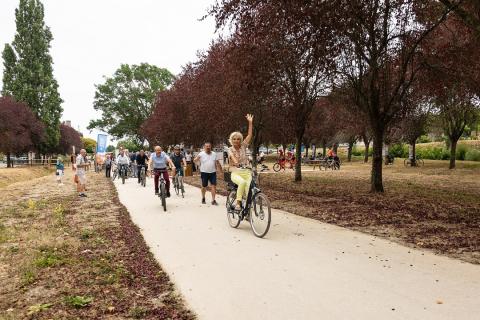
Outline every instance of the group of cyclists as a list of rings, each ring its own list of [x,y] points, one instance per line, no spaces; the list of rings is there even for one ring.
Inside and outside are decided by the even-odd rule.
[[[111,170],[116,170],[120,173],[124,174],[128,176],[127,172],[131,172],[132,176],[137,178],[137,182],[141,184],[142,170],[144,170],[145,175],[153,174],[154,178],[155,194],[158,195],[159,191],[159,177],[162,176],[166,185],[166,196],[170,198],[170,179],[168,169],[170,168],[174,177],[178,174],[184,176],[184,169],[187,165],[185,154],[177,144],[170,155],[163,151],[160,146],[156,146],[152,153],[141,150],[135,153],[131,153],[121,147],[118,155],[115,159],[112,154],[107,154],[105,162],[106,177],[111,177]]]

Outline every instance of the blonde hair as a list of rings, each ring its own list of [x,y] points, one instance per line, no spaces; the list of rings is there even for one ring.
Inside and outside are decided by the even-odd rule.
[[[238,137],[240,137],[241,143],[243,142],[243,135],[239,132],[232,132],[229,137],[229,142],[233,147],[233,138]]]

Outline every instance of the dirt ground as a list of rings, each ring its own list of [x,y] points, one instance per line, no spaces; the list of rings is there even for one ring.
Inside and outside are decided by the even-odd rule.
[[[269,196],[273,207],[314,219],[386,238],[409,246],[433,250],[434,252],[480,265],[480,164],[472,162],[457,162],[458,168],[454,170],[449,170],[445,161],[427,160],[422,168],[405,168],[402,161],[398,161],[392,166],[384,167],[384,178],[385,194],[370,194],[369,187],[371,165],[358,162],[344,163],[339,171],[324,171],[304,172],[302,182],[298,183],[293,182],[293,171],[274,173],[270,171],[260,176],[260,187]],[[186,177],[187,182],[199,186],[199,177]],[[221,193],[226,194],[225,183],[220,181],[218,187]]]
[[[88,198],[79,198],[75,191],[69,169],[63,186],[57,186],[54,174],[22,182],[14,183],[0,189],[0,319],[123,319],[127,318],[148,319],[195,319],[194,314],[187,310],[168,277],[154,259],[136,226],[131,222],[128,212],[120,203],[113,184],[100,174],[89,173]]]

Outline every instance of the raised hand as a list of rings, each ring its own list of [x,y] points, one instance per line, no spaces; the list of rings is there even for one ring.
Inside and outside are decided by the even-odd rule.
[[[247,114],[246,117],[247,121],[249,122],[253,122],[253,115],[251,114]]]

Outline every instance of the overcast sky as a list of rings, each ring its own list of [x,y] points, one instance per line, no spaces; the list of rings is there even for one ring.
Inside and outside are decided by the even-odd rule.
[[[215,35],[214,20],[210,17],[204,21],[198,21],[204,15],[215,0],[76,0],[43,0],[45,11],[45,21],[52,31],[54,39],[51,44],[51,53],[54,63],[54,73],[59,85],[60,94],[64,101],[63,105],[64,111],[62,120],[71,120],[74,127],[86,135],[96,139],[96,132],[89,133],[86,129],[89,120],[99,116],[93,108],[94,85],[103,82],[103,76],[111,76],[121,63],[136,64],[144,62],[167,68],[174,74],[178,74],[187,62],[195,60],[197,51],[206,49]],[[5,42],[11,43],[15,33],[15,10],[18,6],[18,0],[0,0],[0,43],[2,51]],[[0,80],[3,74],[3,60],[0,66]]]

